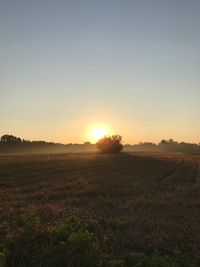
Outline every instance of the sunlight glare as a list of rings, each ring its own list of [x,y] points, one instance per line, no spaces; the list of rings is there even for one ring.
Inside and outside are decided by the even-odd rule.
[[[92,139],[93,137],[94,141],[97,141],[101,138],[107,135],[108,135],[108,133],[105,129],[99,128],[95,128],[92,132]]]

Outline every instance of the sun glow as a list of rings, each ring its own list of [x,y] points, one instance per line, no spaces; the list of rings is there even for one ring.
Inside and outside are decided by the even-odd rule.
[[[97,141],[101,138],[107,135],[108,135],[108,133],[105,129],[101,128],[95,128],[92,132],[92,137],[94,141]]]
[[[85,132],[85,140],[87,140],[91,142],[91,143],[95,143],[100,139],[105,136],[109,136],[113,134],[113,130],[109,125],[105,123],[100,122],[98,123],[88,123],[89,125]]]

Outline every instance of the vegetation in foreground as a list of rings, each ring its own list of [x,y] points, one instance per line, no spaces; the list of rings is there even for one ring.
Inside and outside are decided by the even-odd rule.
[[[40,155],[32,156],[0,157],[0,241],[0,267],[17,266],[24,267],[41,266],[94,267],[98,266],[107,267],[134,267],[182,267],[200,266],[200,224],[200,200],[199,155],[167,154],[141,154],[135,155],[123,154],[117,155],[87,154]]]

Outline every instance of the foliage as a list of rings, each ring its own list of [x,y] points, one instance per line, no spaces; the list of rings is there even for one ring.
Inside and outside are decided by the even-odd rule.
[[[22,142],[21,138],[11,135],[6,134],[4,135],[0,138],[0,142],[5,143],[21,143]]]
[[[143,254],[136,257],[136,267],[195,267],[199,266],[200,262],[199,254],[198,256],[197,254],[196,257],[191,257],[191,255],[184,254],[180,251],[175,251],[169,255],[163,255],[157,251],[158,252],[156,252],[149,254]]]
[[[4,252],[0,252],[0,267],[5,267],[6,256]]]
[[[96,151],[96,145],[92,144],[88,141],[81,144],[71,144],[73,143],[66,144],[62,144],[50,142],[42,141],[33,141],[25,140],[15,136],[8,134],[4,134],[0,139],[0,149],[1,153],[10,152],[8,153],[27,152],[46,152],[50,153],[77,152],[91,152]],[[124,151],[129,152],[143,151],[148,152],[157,152],[161,151],[176,152],[186,152],[199,153],[200,149],[200,144],[181,142],[174,141],[173,139],[165,140],[163,139],[159,144],[148,142],[141,142],[138,144],[130,145],[132,144],[125,144],[123,147]],[[117,140],[122,137],[116,135],[115,136],[107,137],[103,138],[97,142],[97,146],[102,152],[107,153],[116,153],[122,149]],[[106,147],[108,148],[108,152],[106,151]],[[101,140],[104,139],[104,141]]]
[[[2,267],[9,267],[13,266],[18,267],[33,267],[37,266],[44,267],[64,267],[62,266],[71,267],[123,267],[124,265],[123,261],[121,260],[114,259],[108,255],[106,253],[102,248],[95,235],[95,225],[94,221],[86,220],[81,220],[75,217],[69,217],[69,218],[55,225],[44,227],[38,220],[38,218],[24,218],[23,232],[17,236],[10,236],[6,244],[5,254],[2,254]]]
[[[123,146],[121,143],[122,137],[118,135],[115,135],[111,136],[106,136],[100,139],[97,143],[97,148],[103,153],[118,153],[122,150]]]
[[[199,256],[200,252],[200,229],[199,225],[200,217],[199,193],[200,194],[198,163],[200,163],[200,155],[186,154],[142,153],[136,154],[122,153],[117,156],[98,153],[80,154],[48,154],[1,157],[0,164],[0,267],[26,266],[51,267],[83,267],[87,266],[102,267],[120,266],[131,267],[195,267],[200,266]]]

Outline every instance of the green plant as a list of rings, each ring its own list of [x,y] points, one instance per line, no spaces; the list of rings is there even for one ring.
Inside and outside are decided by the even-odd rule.
[[[157,252],[150,254],[147,255],[145,254],[140,255],[136,260],[136,267],[195,267],[199,266],[200,262],[198,257],[191,257],[191,255],[183,254],[183,253],[179,251],[175,251],[170,255],[164,255]]]
[[[5,266],[6,256],[4,252],[0,252],[0,267],[5,267],[6,265]]]
[[[114,259],[106,253],[98,242],[95,233],[96,229],[94,220],[88,222],[85,220],[81,221],[77,218],[71,217],[66,221],[53,226],[46,227],[31,220],[25,220],[24,231],[21,235],[9,238],[7,242],[6,251],[5,266],[9,267],[13,266],[18,267],[32,267],[34,266],[47,267],[45,266],[54,267],[123,267],[122,260]]]

